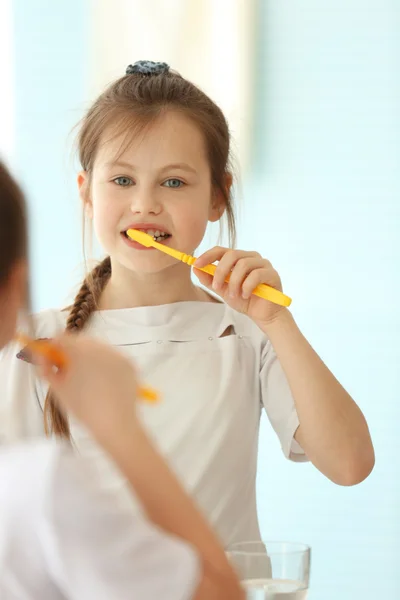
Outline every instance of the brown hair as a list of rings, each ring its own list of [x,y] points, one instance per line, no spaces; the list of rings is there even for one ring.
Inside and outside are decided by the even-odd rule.
[[[26,222],[25,201],[21,190],[4,165],[0,161],[0,286],[5,283],[15,263],[20,259],[26,258],[27,250],[27,241]]]
[[[226,176],[231,173],[230,154],[230,135],[226,120],[221,110],[209,97],[196,86],[172,70],[149,76],[138,73],[130,73],[111,84],[95,102],[83,119],[78,137],[78,149],[81,166],[88,175],[89,186],[96,156],[104,132],[109,132],[114,138],[128,131],[130,135],[125,138],[126,147],[134,135],[150,126],[158,118],[168,110],[175,110],[191,119],[203,133],[211,172],[211,181],[213,190],[222,194],[225,205],[225,213],[228,223],[230,246],[235,244],[235,221],[232,199],[227,184]],[[66,327],[68,331],[78,331],[82,329],[96,308],[102,292],[111,275],[111,262],[108,256],[102,263],[93,270],[85,280],[75,299],[68,318]],[[44,412],[46,431],[66,437],[70,435],[68,421],[59,410],[49,392],[46,399]]]

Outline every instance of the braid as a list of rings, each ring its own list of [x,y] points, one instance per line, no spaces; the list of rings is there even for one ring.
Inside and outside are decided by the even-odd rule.
[[[74,301],[67,320],[66,331],[75,332],[81,331],[87,323],[91,315],[97,308],[100,297],[111,275],[111,261],[109,256],[93,269],[93,271],[85,279]],[[65,438],[70,438],[70,432],[68,420],[59,409],[54,400],[51,390],[49,390],[46,397],[44,407],[44,419],[45,431],[47,435],[53,433]]]

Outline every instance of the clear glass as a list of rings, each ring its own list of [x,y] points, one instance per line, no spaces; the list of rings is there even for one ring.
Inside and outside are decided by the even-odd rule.
[[[227,548],[227,555],[231,563],[237,572],[247,595],[247,600],[306,600],[309,586],[311,552],[309,547],[303,544],[295,543],[255,541],[257,542],[244,542],[235,544]]]

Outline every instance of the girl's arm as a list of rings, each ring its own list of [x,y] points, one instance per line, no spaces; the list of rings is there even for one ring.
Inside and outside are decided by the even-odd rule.
[[[136,495],[144,506],[150,520],[165,531],[190,543],[200,555],[203,565],[203,575],[194,600],[234,600],[244,599],[244,595],[221,546],[205,519],[181,486],[164,461],[155,449],[142,427],[133,427],[128,423],[126,429],[111,437],[104,445],[132,486]],[[140,460],[132,460],[132,456],[140,457]]]
[[[318,356],[301,333],[289,310],[257,296],[253,292],[259,284],[265,284],[282,292],[282,285],[279,275],[270,262],[257,253],[217,247],[210,250],[197,259],[196,266],[200,268],[209,263],[219,262],[213,278],[197,269],[193,270],[204,286],[211,287],[234,309],[250,317],[268,337],[283,369],[292,392],[300,424],[294,436],[308,457],[318,469],[333,481],[342,485],[352,485],[360,482],[368,476],[374,465],[374,451],[366,421],[359,408]]]
[[[288,309],[279,312],[271,322],[259,325],[271,342],[285,374],[292,392],[300,424],[294,436],[308,457],[319,470],[336,483],[342,485],[354,485],[365,479],[374,467],[374,451],[367,423],[360,409],[326,366],[301,333]]]

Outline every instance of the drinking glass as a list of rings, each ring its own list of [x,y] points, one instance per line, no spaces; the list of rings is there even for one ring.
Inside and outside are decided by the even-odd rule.
[[[250,541],[234,544],[227,548],[227,555],[232,565],[236,571],[246,591],[248,600],[305,600],[308,592],[310,572],[310,549],[307,545],[298,543]]]

